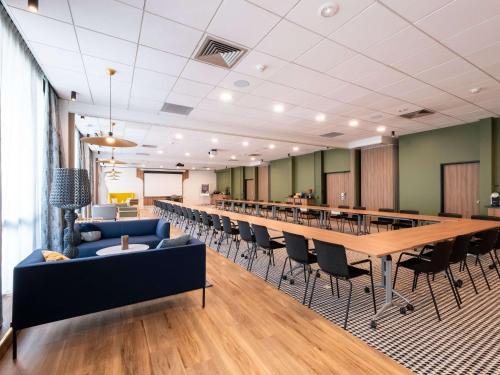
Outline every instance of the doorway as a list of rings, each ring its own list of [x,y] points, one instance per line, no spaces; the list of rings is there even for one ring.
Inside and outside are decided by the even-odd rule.
[[[445,212],[462,214],[464,218],[469,218],[473,215],[480,214],[479,190],[480,162],[468,162],[463,163],[443,164],[441,168],[442,189],[441,209]]]
[[[245,192],[246,200],[251,200],[251,201],[255,200],[255,180],[253,179],[248,179],[250,180],[245,180]]]
[[[328,205],[333,207],[337,207],[340,205],[347,205],[352,206],[354,201],[354,194],[353,189],[351,185],[351,172],[338,172],[336,173],[328,173],[326,177],[326,186],[327,190],[326,195]]]

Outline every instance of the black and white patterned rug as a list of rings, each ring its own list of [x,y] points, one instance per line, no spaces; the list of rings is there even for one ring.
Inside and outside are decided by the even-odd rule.
[[[395,289],[411,300],[415,310],[402,315],[396,306],[377,321],[377,329],[370,328],[370,321],[373,314],[372,293],[364,293],[364,287],[370,284],[368,276],[353,279],[353,291],[347,329],[352,334],[394,359],[417,374],[500,374],[500,280],[495,271],[488,268],[491,261],[489,257],[485,257],[482,262],[492,289],[488,290],[479,267],[474,264],[474,259],[469,259],[468,264],[479,293],[476,295],[466,272],[459,272],[458,265],[452,267],[455,278],[463,281],[463,285],[459,290],[463,303],[459,311],[445,275],[437,275],[432,283],[442,320],[438,321],[429,291],[424,276],[419,278],[417,291],[411,292],[413,274],[401,267]],[[340,299],[337,295],[335,281],[333,285],[336,296],[332,296],[329,278],[324,275],[317,280],[311,308],[333,323],[343,327],[348,291],[347,284],[339,280]],[[302,303],[305,284],[303,273],[296,271],[293,285],[288,280],[281,283],[281,291]],[[286,249],[275,251],[275,266],[271,266],[267,282],[277,287],[286,254]],[[269,258],[260,251],[258,257],[253,263],[252,273],[264,279]],[[380,261],[373,259],[375,284],[380,281]],[[376,288],[377,309],[382,306],[384,299],[384,290]],[[364,258],[362,255],[348,251],[348,261],[352,262]],[[246,270],[248,260],[237,255],[236,262]],[[224,243],[220,250],[221,257],[227,255],[228,245]],[[229,259],[234,260],[235,248],[233,243]],[[307,305],[313,280],[311,276],[306,305]],[[246,244],[242,242],[240,252],[246,249]]]

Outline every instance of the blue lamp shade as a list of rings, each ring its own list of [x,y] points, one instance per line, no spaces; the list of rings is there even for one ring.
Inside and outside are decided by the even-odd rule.
[[[55,168],[54,172],[49,201],[51,205],[64,209],[74,210],[85,206],[91,203],[90,186],[90,182],[87,170],[74,168]]]

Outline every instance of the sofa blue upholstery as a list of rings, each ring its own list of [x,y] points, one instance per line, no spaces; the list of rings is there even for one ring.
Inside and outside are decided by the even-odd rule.
[[[101,232],[101,240],[92,242],[84,242],[80,240],[79,224],[75,224],[75,233],[76,245],[79,251],[79,258],[92,256],[96,256],[96,251],[103,248],[121,244],[121,235],[129,235],[129,243],[134,244],[145,244],[154,249],[162,239],[169,238],[170,230],[170,224],[163,219],[149,219],[145,220],[137,220],[109,222],[100,222],[92,223],[92,225],[98,227]]]
[[[85,257],[46,263],[40,250],[36,250],[14,268],[12,316],[12,327],[14,332],[13,353],[14,359],[17,354],[17,330],[82,315],[154,299],[202,288],[202,302],[203,308],[205,303],[206,246],[203,242],[192,238],[187,245],[173,248],[157,249],[104,256]]]

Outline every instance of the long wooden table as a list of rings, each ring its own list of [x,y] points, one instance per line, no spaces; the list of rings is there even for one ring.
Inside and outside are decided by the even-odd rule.
[[[473,234],[486,230],[500,227],[500,222],[464,219],[454,219],[429,216],[437,222],[435,224],[358,236],[315,227],[310,227],[298,224],[229,211],[225,211],[207,206],[192,205],[169,201],[161,201],[168,203],[202,211],[212,214],[222,214],[235,221],[240,220],[259,225],[265,226],[269,229],[282,232],[284,231],[301,235],[309,239],[317,239],[327,242],[339,244],[350,250],[380,259],[381,263],[381,281],[376,286],[385,289],[385,300],[383,305],[372,318],[371,325],[376,327],[376,320],[380,317],[390,308],[394,306],[400,307],[411,303],[409,299],[392,288],[392,255],[408,249],[416,248],[424,245],[454,238],[461,235]],[[430,218],[426,215],[408,215],[415,220],[419,217]],[[395,302],[395,296],[399,297],[404,303]]]

